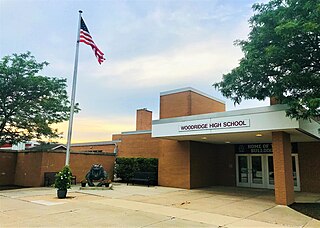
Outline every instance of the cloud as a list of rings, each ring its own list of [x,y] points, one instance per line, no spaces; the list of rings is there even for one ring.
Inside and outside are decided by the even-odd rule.
[[[106,80],[106,86],[120,83],[129,86],[134,84],[137,89],[145,87],[155,86],[172,85],[176,84],[182,81],[186,82],[191,82],[197,79],[210,82],[217,81],[221,79],[222,74],[236,66],[242,55],[238,47],[232,46],[232,39],[224,39],[212,37],[207,40],[187,45],[183,47],[150,55],[139,56],[128,60],[116,61],[111,64],[107,65],[103,71],[94,75],[98,80],[103,78],[107,75],[113,75],[109,78],[112,82]]]
[[[73,138],[72,143],[82,142],[97,141],[106,141],[111,139],[112,134],[116,134],[125,131],[130,131],[135,130],[133,122],[135,118],[131,116],[129,117],[112,118],[112,121],[105,119],[101,118],[83,117],[78,117],[74,119],[72,138]],[[59,131],[63,132],[63,138],[55,140],[61,143],[67,143],[68,122],[64,122],[62,123],[52,125],[53,128],[59,129]]]

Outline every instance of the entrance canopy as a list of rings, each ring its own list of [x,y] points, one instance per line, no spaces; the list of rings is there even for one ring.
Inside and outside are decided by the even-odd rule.
[[[152,137],[170,139],[181,141],[189,140],[210,143],[259,143],[264,143],[272,141],[271,133],[277,131],[282,131],[291,135],[291,142],[311,142],[320,140],[320,124],[313,120],[298,120],[287,117],[285,112],[288,106],[284,105],[273,105],[265,107],[239,110],[205,114],[155,120],[152,124]]]

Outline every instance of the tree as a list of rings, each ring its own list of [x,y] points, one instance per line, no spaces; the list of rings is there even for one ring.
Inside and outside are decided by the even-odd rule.
[[[49,64],[46,62],[37,62],[30,52],[20,54],[15,54],[3,57],[0,63],[0,145],[4,143],[15,143],[23,141],[27,141],[33,139],[40,139],[44,137],[59,137],[57,129],[52,129],[51,124],[58,123],[69,119],[69,115],[70,107],[66,90],[66,79],[51,78],[45,76],[37,75],[39,71]]]
[[[247,40],[236,41],[235,44],[240,46],[245,56],[240,60],[240,64],[229,73],[225,74],[222,81],[214,84],[215,88],[221,91],[223,95],[233,100],[235,104],[240,102],[244,99],[254,99],[263,100],[268,97],[273,97],[280,103],[288,105],[287,115],[292,118],[301,119],[299,118],[308,119],[314,117],[319,116],[320,112],[320,11],[320,4],[319,0],[272,0],[268,3],[254,4],[252,8],[256,12],[249,20],[251,30]]]

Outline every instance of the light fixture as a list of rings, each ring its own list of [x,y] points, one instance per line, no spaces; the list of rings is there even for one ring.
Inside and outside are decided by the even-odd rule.
[[[203,137],[200,139],[205,140],[207,139],[207,137]]]
[[[228,141],[225,141],[226,144],[230,144],[232,142]]]
[[[260,133],[257,133],[256,136],[257,137],[261,137],[264,136]]]

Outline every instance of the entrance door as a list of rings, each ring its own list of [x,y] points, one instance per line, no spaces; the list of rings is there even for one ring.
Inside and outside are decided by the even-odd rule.
[[[300,181],[299,170],[298,155],[293,153],[292,158],[293,177],[294,181],[294,190],[296,191],[300,191]],[[272,155],[268,155],[267,158],[267,188],[274,189],[274,172],[273,157]]]
[[[250,187],[249,176],[249,156],[245,155],[237,155],[236,159],[237,173],[237,185],[239,186],[246,187]]]
[[[263,188],[265,183],[264,179],[264,166],[263,157],[260,155],[237,155],[237,186],[248,187]]]
[[[264,186],[264,168],[263,157],[260,155],[251,155],[249,157],[251,168],[251,176],[250,180],[251,184],[251,187],[259,188],[263,188]]]

